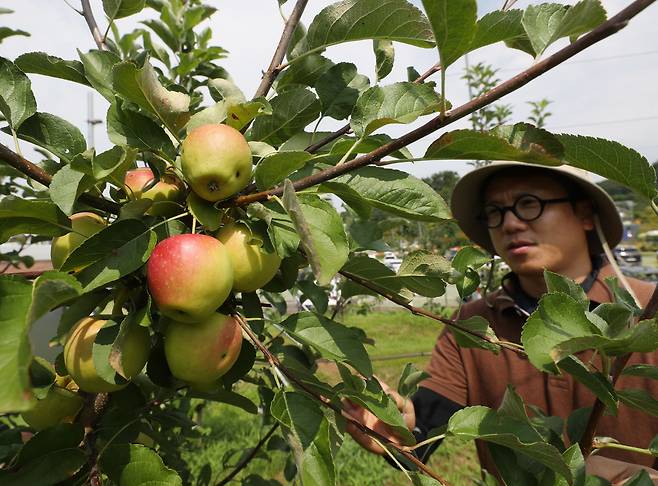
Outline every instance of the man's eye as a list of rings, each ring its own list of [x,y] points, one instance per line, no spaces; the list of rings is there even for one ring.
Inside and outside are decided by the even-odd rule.
[[[523,197],[518,200],[516,204],[518,208],[530,208],[535,207],[539,205],[539,202],[537,198],[531,197]]]

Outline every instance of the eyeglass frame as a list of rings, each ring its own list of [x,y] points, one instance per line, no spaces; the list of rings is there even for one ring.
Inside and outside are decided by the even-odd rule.
[[[493,206],[498,210],[501,216],[498,224],[491,227],[487,221],[487,217],[484,213],[484,207],[478,219],[484,222],[488,229],[494,229],[502,226],[507,212],[510,211],[520,220],[524,222],[531,222],[539,219],[542,215],[547,204],[568,202],[572,203],[576,200],[573,197],[567,196],[559,198],[545,199],[530,193],[524,193],[519,195],[511,206],[500,206],[492,203],[488,203],[484,206]],[[530,197],[540,202],[540,207],[539,212],[535,218],[528,219],[519,215],[515,207],[520,200],[525,197]]]

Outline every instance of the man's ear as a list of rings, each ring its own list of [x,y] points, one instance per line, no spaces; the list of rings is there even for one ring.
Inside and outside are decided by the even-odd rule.
[[[594,229],[594,212],[592,203],[588,199],[583,201],[577,201],[574,207],[574,211],[578,218],[582,221],[584,230],[589,231]]]

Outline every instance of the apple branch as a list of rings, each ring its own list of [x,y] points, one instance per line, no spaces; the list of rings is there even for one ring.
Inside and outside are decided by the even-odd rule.
[[[40,167],[14,152],[4,145],[0,143],[0,160],[5,162],[26,176],[36,181],[45,186],[49,186],[53,177]],[[79,200],[97,209],[119,215],[120,205],[112,201],[102,198],[93,196],[89,194],[82,194],[79,198]]]
[[[95,19],[93,13],[89,0],[81,0],[82,14],[85,19],[94,39],[99,50],[106,50],[107,48],[103,36],[100,31],[97,24]]]
[[[276,78],[281,70],[281,64],[286,53],[294,32],[297,26],[308,1],[309,0],[298,0],[292,12],[285,25],[283,32],[268,69],[264,74],[260,84],[253,98],[266,96]]]
[[[404,446],[397,444],[375,431],[348,416],[344,416],[342,408],[336,405],[328,398],[318,393],[311,389],[298,379],[289,369],[282,365],[278,358],[270,352],[268,348],[261,342],[248,324],[240,314],[235,313],[233,316],[238,322],[253,344],[260,350],[271,366],[276,367],[287,378],[298,387],[326,407],[341,415],[361,431],[370,436],[395,449],[407,459],[415,465],[427,475],[435,479],[443,486],[451,486],[448,482],[414,456],[414,455],[406,450]]]
[[[327,136],[323,139],[305,148],[305,152],[314,153],[322,147],[329,143],[350,132],[352,130],[349,123]],[[438,62],[412,82],[416,83],[420,83],[433,74],[441,70],[441,66]]]
[[[591,453],[594,443],[594,439],[598,425],[606,408],[604,404],[597,398],[593,406],[584,432],[579,444],[585,458]],[[632,353],[628,353],[616,357],[611,368],[611,381],[613,388],[617,382],[623,370],[631,357]],[[658,311],[658,285],[654,291],[639,320],[652,319]]]
[[[227,484],[242,470],[253,460],[257,453],[278,428],[280,423],[276,422],[270,429],[260,440],[252,449],[248,455],[225,477],[214,486],[223,486]]]
[[[341,275],[370,290],[417,315],[423,316],[442,323],[447,326],[458,330],[463,333],[468,334],[493,344],[510,350],[522,356],[527,356],[522,346],[516,343],[494,339],[477,333],[461,326],[454,320],[448,319],[421,308],[413,306],[403,299],[398,296],[394,295],[383,290],[369,281],[349,272],[343,271],[338,271]]]
[[[605,22],[567,46],[482,95],[456,108],[434,118],[425,124],[392,141],[368,153],[337,166],[334,166],[296,181],[293,186],[296,191],[310,187],[332,179],[353,170],[376,162],[388,155],[496,101],[506,95],[517,90],[536,78],[559,65],[587,48],[623,29],[631,19],[655,2],[655,0],[636,0]],[[269,190],[245,195],[226,201],[225,206],[241,206],[265,200],[273,196],[280,196],[283,192],[283,185]]]

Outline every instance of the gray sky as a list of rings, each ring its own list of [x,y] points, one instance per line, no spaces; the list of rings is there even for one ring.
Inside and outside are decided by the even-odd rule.
[[[658,6],[653,5],[637,17],[622,31],[592,47],[501,101],[514,105],[513,121],[524,121],[530,111],[526,101],[547,98],[554,101],[549,109],[553,113],[546,128],[557,133],[567,132],[612,139],[638,150],[652,162],[658,160],[658,75]],[[277,44],[283,24],[275,0],[208,0],[220,10],[210,21],[215,37],[214,42],[230,51],[229,57],[222,62],[248,97],[253,94]],[[86,51],[96,47],[83,19],[62,0],[0,0],[0,6],[15,10],[14,14],[0,16],[0,25],[29,31],[32,37],[11,37],[0,44],[0,55],[12,59],[25,52],[40,51],[66,59],[77,59],[77,50]],[[63,117],[87,133],[87,88],[75,84],[31,74],[39,110]],[[470,63],[487,62],[500,69],[498,76],[505,81],[534,62],[530,56],[498,44],[470,53]],[[396,44],[395,70],[384,80],[384,84],[406,79],[406,66],[413,66],[421,73],[439,60],[436,49],[422,49]],[[370,42],[357,42],[330,48],[325,55],[337,61],[351,61],[374,83],[374,58]],[[469,100],[466,87],[461,79],[464,63],[460,59],[447,72],[447,97],[455,107]],[[421,177],[443,170],[467,171],[469,166],[462,162],[436,161],[400,164],[396,166]],[[332,1],[311,0],[302,20],[307,26],[314,15]],[[608,16],[612,16],[631,1],[603,0]],[[102,124],[95,131],[97,149],[104,150],[110,146]],[[502,5],[502,0],[479,0],[479,16]],[[411,146],[413,154],[421,157],[427,145],[439,137],[438,133]],[[96,117],[104,120],[107,102],[95,93],[94,100]],[[412,125],[390,125],[382,130],[393,136],[400,135],[424,120]],[[117,21],[121,32],[128,32],[145,14]],[[99,0],[94,3],[101,30],[106,26]],[[321,129],[331,129],[341,125],[328,120],[321,125]],[[467,119],[448,127],[452,129],[469,127]],[[0,142],[13,146],[10,137],[0,133]],[[549,53],[565,45],[567,40],[557,41]],[[520,0],[516,6],[523,8],[534,2]],[[295,1],[289,0],[285,7],[288,12]],[[155,12],[146,9],[148,16]]]

